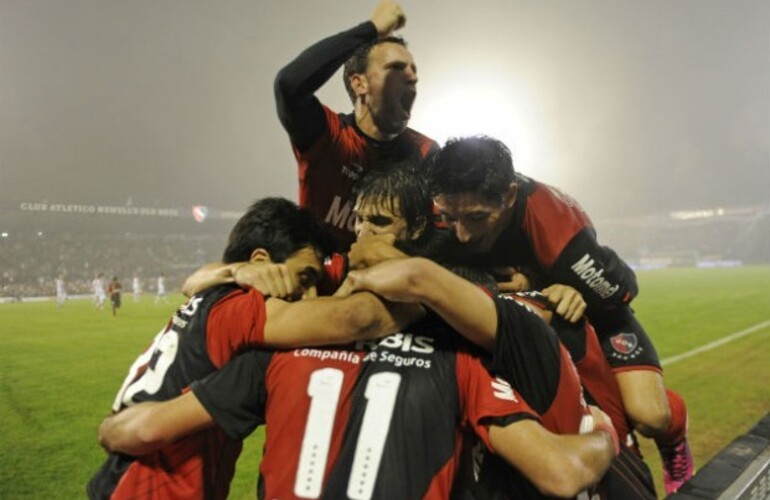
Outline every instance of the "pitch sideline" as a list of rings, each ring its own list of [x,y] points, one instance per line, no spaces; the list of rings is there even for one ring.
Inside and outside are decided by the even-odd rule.
[[[765,321],[717,340],[678,355],[672,356],[668,358],[661,360],[661,365],[664,366],[670,365],[680,361],[721,346],[763,329],[770,326],[770,320]]]

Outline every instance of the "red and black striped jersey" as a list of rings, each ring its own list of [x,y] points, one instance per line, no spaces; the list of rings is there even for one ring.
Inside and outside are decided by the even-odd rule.
[[[554,313],[550,323],[559,340],[567,350],[577,370],[588,403],[599,406],[611,419],[621,442],[625,442],[630,431],[630,425],[624,410],[619,387],[611,367],[604,355],[593,327],[586,319],[582,319],[576,323],[570,323]],[[547,298],[538,292],[526,292],[513,295],[514,300],[530,303],[537,307],[547,309],[551,306]]]
[[[265,451],[260,468],[259,498],[448,499],[457,466],[461,429],[471,429],[488,445],[487,425],[494,423],[505,425],[522,418],[538,418],[507,382],[492,377],[475,357],[458,349],[453,333],[433,324],[371,342],[340,348],[302,348],[286,352],[253,351],[240,356],[225,368],[191,388],[227,435],[235,439],[244,437],[258,425],[267,423]]]
[[[263,343],[265,316],[265,298],[253,289],[246,290],[230,285],[222,285],[205,291],[193,297],[174,314],[149,347],[133,364],[115,400],[112,410],[117,411],[139,402],[168,400],[181,395],[193,381],[202,378],[228,363],[237,352]],[[137,458],[112,453],[88,484],[88,497],[107,499],[140,498],[225,498],[241,448],[241,441],[228,439],[219,429],[211,429],[188,437],[155,453]]]
[[[498,319],[497,336],[489,367],[492,373],[510,382],[534,410],[540,415],[543,426],[556,434],[578,434],[585,417],[590,414],[585,401],[577,370],[566,348],[561,344],[555,331],[525,304],[504,295],[494,297]],[[478,499],[543,498],[534,485],[519,472],[471,440],[464,450],[463,469],[454,494],[459,498]]]
[[[339,114],[322,105],[314,93],[326,83],[359,47],[377,40],[377,29],[370,20],[323,39],[307,48],[277,73],[274,86],[278,116],[290,139],[299,168],[299,204],[309,209],[330,227],[338,241],[339,251],[347,251],[354,239],[352,187],[357,179],[370,169],[411,160],[420,160],[439,147],[433,140],[408,128],[391,141],[377,141],[365,135],[356,125],[353,114]]]
[[[518,188],[511,225],[500,235],[488,258],[497,265],[515,266],[529,271],[536,283],[536,288],[540,289],[555,283],[570,285],[581,293],[588,304],[590,313],[595,313],[629,303],[637,294],[638,288],[634,272],[613,250],[598,243],[595,230],[589,217],[573,198],[554,187],[539,182],[517,173],[515,178]]]
[[[355,183],[367,170],[409,160],[420,161],[438,146],[433,140],[409,128],[390,141],[377,141],[366,136],[357,128],[352,114],[337,114],[323,105],[325,121],[324,131],[307,150],[300,151],[295,145],[294,152],[299,168],[299,204],[309,209],[332,229],[338,241],[340,250],[347,250],[355,239],[352,191]]]
[[[577,434],[586,411],[583,396],[592,404],[599,406],[610,417],[622,443],[626,442],[630,431],[616,379],[604,355],[592,326],[585,320],[572,324],[554,315],[551,329],[523,303],[529,302],[542,307],[547,306],[547,299],[536,293],[496,297],[499,322],[495,350],[493,356],[493,371],[511,382],[534,409],[541,414],[541,421],[546,428],[558,434]],[[470,450],[476,458],[470,466],[475,468],[475,475],[464,474],[462,485],[466,497],[482,499],[543,498],[532,484],[498,458],[477,450]],[[613,462],[607,474],[591,493],[591,498],[613,498],[654,499],[654,488],[649,470],[635,451],[623,445],[621,454]]]

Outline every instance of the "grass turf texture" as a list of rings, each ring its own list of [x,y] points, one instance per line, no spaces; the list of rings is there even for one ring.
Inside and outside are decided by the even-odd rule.
[[[105,456],[96,443],[96,429],[103,416],[107,414],[115,394],[135,357],[146,347],[182,298],[172,296],[169,304],[154,305],[152,295],[136,305],[127,293],[122,308],[114,319],[108,309],[97,311],[89,300],[74,300],[57,309],[55,302],[0,304],[0,420],[3,434],[0,443],[0,499],[83,498],[85,484]],[[676,269],[639,272],[642,293],[633,305],[652,338],[663,360],[770,319],[770,267],[747,267],[732,269]],[[749,429],[770,409],[770,326],[723,346],[665,367],[666,384],[684,396],[690,409],[690,440],[697,466],[701,466],[737,436]],[[231,490],[231,498],[255,498],[255,478],[263,436],[261,431],[248,439]],[[659,462],[654,447],[643,439],[643,449],[661,490]]]

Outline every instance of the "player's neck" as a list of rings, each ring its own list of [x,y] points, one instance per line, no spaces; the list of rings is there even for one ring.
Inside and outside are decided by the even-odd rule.
[[[361,132],[372,139],[383,142],[395,139],[399,135],[395,133],[388,134],[381,131],[374,121],[371,113],[368,108],[357,104],[355,107],[354,114],[356,125]]]

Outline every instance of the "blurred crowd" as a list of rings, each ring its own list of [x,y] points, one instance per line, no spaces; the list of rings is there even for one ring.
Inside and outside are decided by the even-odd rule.
[[[70,295],[92,294],[91,281],[101,273],[109,280],[116,275],[124,284],[125,290],[129,292],[134,276],[138,276],[146,293],[155,291],[157,278],[162,272],[165,276],[166,288],[172,292],[177,290],[187,275],[204,263],[219,260],[224,238],[217,236],[153,235],[137,235],[133,234],[88,236],[65,234],[55,235],[48,234],[35,237],[19,238],[0,238],[0,297],[11,297],[20,298],[56,295],[56,278],[64,279],[66,292]]]

